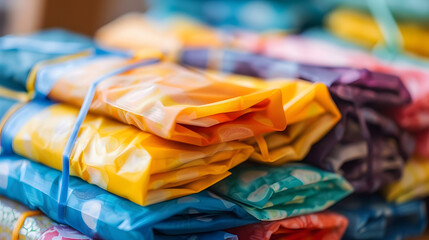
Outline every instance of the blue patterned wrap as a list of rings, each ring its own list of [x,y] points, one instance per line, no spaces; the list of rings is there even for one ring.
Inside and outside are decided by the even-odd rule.
[[[64,222],[88,236],[98,239],[152,239],[157,236],[165,239],[193,235],[197,239],[207,239],[211,236],[223,236],[227,239],[235,239],[229,234],[215,231],[257,222],[257,220],[237,205],[229,201],[223,199],[208,191],[144,207],[140,206],[106,191],[94,185],[89,184],[75,177],[70,177],[68,198]],[[57,213],[58,205],[58,188],[61,177],[61,172],[23,158],[11,155],[9,156],[0,156],[0,194],[11,199],[18,201],[33,209],[39,209],[54,220],[59,221]]]

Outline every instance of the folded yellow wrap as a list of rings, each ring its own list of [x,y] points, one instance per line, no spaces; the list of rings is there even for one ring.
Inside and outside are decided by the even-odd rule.
[[[253,147],[239,142],[233,142],[223,143],[206,147],[201,147],[175,142],[163,139],[150,133],[143,132],[133,126],[127,125],[99,116],[89,114],[83,123],[70,157],[70,173],[138,204],[146,205],[198,192],[212,185],[230,174],[229,169],[246,160],[253,151]],[[73,107],[61,104],[48,105],[30,116],[26,116],[33,106],[41,106],[40,100],[34,100],[21,108],[11,116],[24,122],[21,126],[17,121],[6,123],[3,129],[3,135],[11,135],[13,151],[18,154],[46,165],[58,169],[62,169],[62,153],[79,110]],[[15,133],[10,129],[19,129]]]
[[[406,163],[404,171],[402,176],[399,181],[389,185],[384,189],[384,194],[387,200],[399,203],[403,203],[412,200],[417,199],[424,198],[429,196],[429,159],[422,158],[414,156]]]
[[[312,83],[301,80],[280,80],[272,79],[268,81],[261,81],[260,79],[246,76],[224,74],[210,72],[214,75],[221,75],[220,79],[242,85],[254,88],[267,89],[280,89],[282,93],[283,107],[285,115],[288,125],[284,131],[274,132],[254,137],[245,141],[255,146],[255,152],[250,156],[253,160],[269,164],[278,165],[286,162],[302,160],[308,153],[312,145],[318,141],[332,129],[341,118],[341,114],[332,99],[328,89],[323,83]]]
[[[226,82],[199,72],[185,68],[173,63],[162,62],[134,69],[123,74],[108,78],[98,85],[90,110],[94,112],[112,117],[122,122],[133,125],[144,131],[150,132],[167,139],[202,146],[242,139],[274,131],[284,130],[286,123],[282,105],[282,92],[278,89],[263,89]],[[82,104],[91,83],[104,74],[114,65],[119,65],[111,59],[102,57],[86,61],[84,65],[69,69],[61,67],[61,63],[42,69],[47,76],[51,71],[55,73],[63,71],[48,94],[49,98],[78,106]],[[43,86],[46,78],[36,79],[36,86]]]
[[[327,27],[335,34],[352,42],[371,48],[380,43],[384,43],[384,37],[380,28],[375,20],[369,15],[365,13],[353,10],[345,9],[338,9],[330,14],[327,19]],[[399,23],[398,26],[403,39],[403,45],[406,50],[424,56],[429,57],[429,44],[423,44],[429,42],[429,28],[412,23]]]

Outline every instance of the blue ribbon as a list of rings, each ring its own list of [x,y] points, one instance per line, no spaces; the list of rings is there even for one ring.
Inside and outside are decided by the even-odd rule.
[[[156,58],[144,61],[129,65],[115,70],[99,78],[91,84],[88,91],[83,103],[81,107],[77,118],[75,122],[70,135],[67,142],[62,155],[62,173],[60,189],[59,194],[59,200],[58,217],[64,224],[64,219],[67,199],[68,195],[69,177],[69,161],[72,149],[75,143],[80,127],[88,112],[92,101],[94,97],[95,91],[99,83],[108,78],[125,72],[135,68],[159,62]]]

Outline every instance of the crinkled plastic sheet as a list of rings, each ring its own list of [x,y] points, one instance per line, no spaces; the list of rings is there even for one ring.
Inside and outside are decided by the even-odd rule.
[[[231,142],[202,147],[169,141],[127,125],[96,115],[88,115],[84,121],[70,157],[70,164],[71,174],[125,198],[142,205],[151,204],[187,195],[201,191],[224,178],[230,174],[229,169],[246,160],[254,150],[251,146],[238,142]],[[4,152],[18,154],[59,170],[62,170],[62,153],[79,110],[73,107],[44,100],[33,100],[15,111],[7,120],[2,131],[1,143]]]
[[[282,131],[286,125],[285,117],[282,113],[281,90],[272,88],[268,89],[254,88],[226,82],[182,67],[173,63],[162,62],[136,68],[124,73],[106,79],[98,85],[91,107],[92,112],[107,115],[125,123],[133,125],[144,131],[150,132],[167,139],[202,146],[246,138],[274,131]],[[95,52],[90,55],[47,64],[39,68],[35,77],[35,87],[36,93],[46,96],[54,100],[80,106],[91,84],[107,73],[136,61],[142,61],[112,54],[99,54]]]

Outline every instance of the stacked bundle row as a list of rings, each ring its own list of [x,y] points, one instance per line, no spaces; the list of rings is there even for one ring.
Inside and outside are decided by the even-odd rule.
[[[62,31],[49,31],[26,37],[5,36],[0,42],[0,95],[2,120],[1,125],[0,186],[2,214],[17,208],[21,216],[0,221],[5,236],[19,237],[19,233],[31,239],[53,239],[57,237],[80,239],[179,239],[248,239],[253,236],[262,239],[339,239],[343,236],[352,239],[368,238],[377,239],[394,238],[420,234],[426,226],[426,209],[422,199],[427,192],[426,187],[414,188],[410,182],[412,171],[420,166],[413,152],[415,135],[404,130],[403,114],[416,114],[416,99],[400,69],[385,65],[365,54],[353,52],[346,56],[348,61],[357,61],[354,56],[372,58],[376,67],[345,63],[341,67],[314,59],[295,58],[293,53],[271,56],[269,45],[294,42],[294,37],[260,37],[259,47],[241,44],[246,35],[230,33],[215,34],[214,30],[191,24],[188,30],[196,33],[191,45],[180,34],[170,29],[153,33],[155,23],[133,15],[103,28],[97,36],[101,44],[136,50],[126,51],[101,48],[88,39]],[[164,40],[157,43],[129,38],[130,42],[116,41],[117,30],[130,33],[141,32],[159,37],[170,36],[173,43]],[[213,42],[198,42],[198,32],[213,32]],[[24,222],[31,222],[37,230],[34,234],[22,227]],[[69,155],[66,148],[71,140],[73,144]],[[295,41],[296,48],[303,47],[301,41]],[[34,220],[44,214],[43,223]],[[24,207],[8,199],[16,200],[30,209]],[[62,171],[74,177],[65,178]],[[384,194],[384,199],[376,194],[380,191]],[[224,36],[232,34],[227,41]]]

